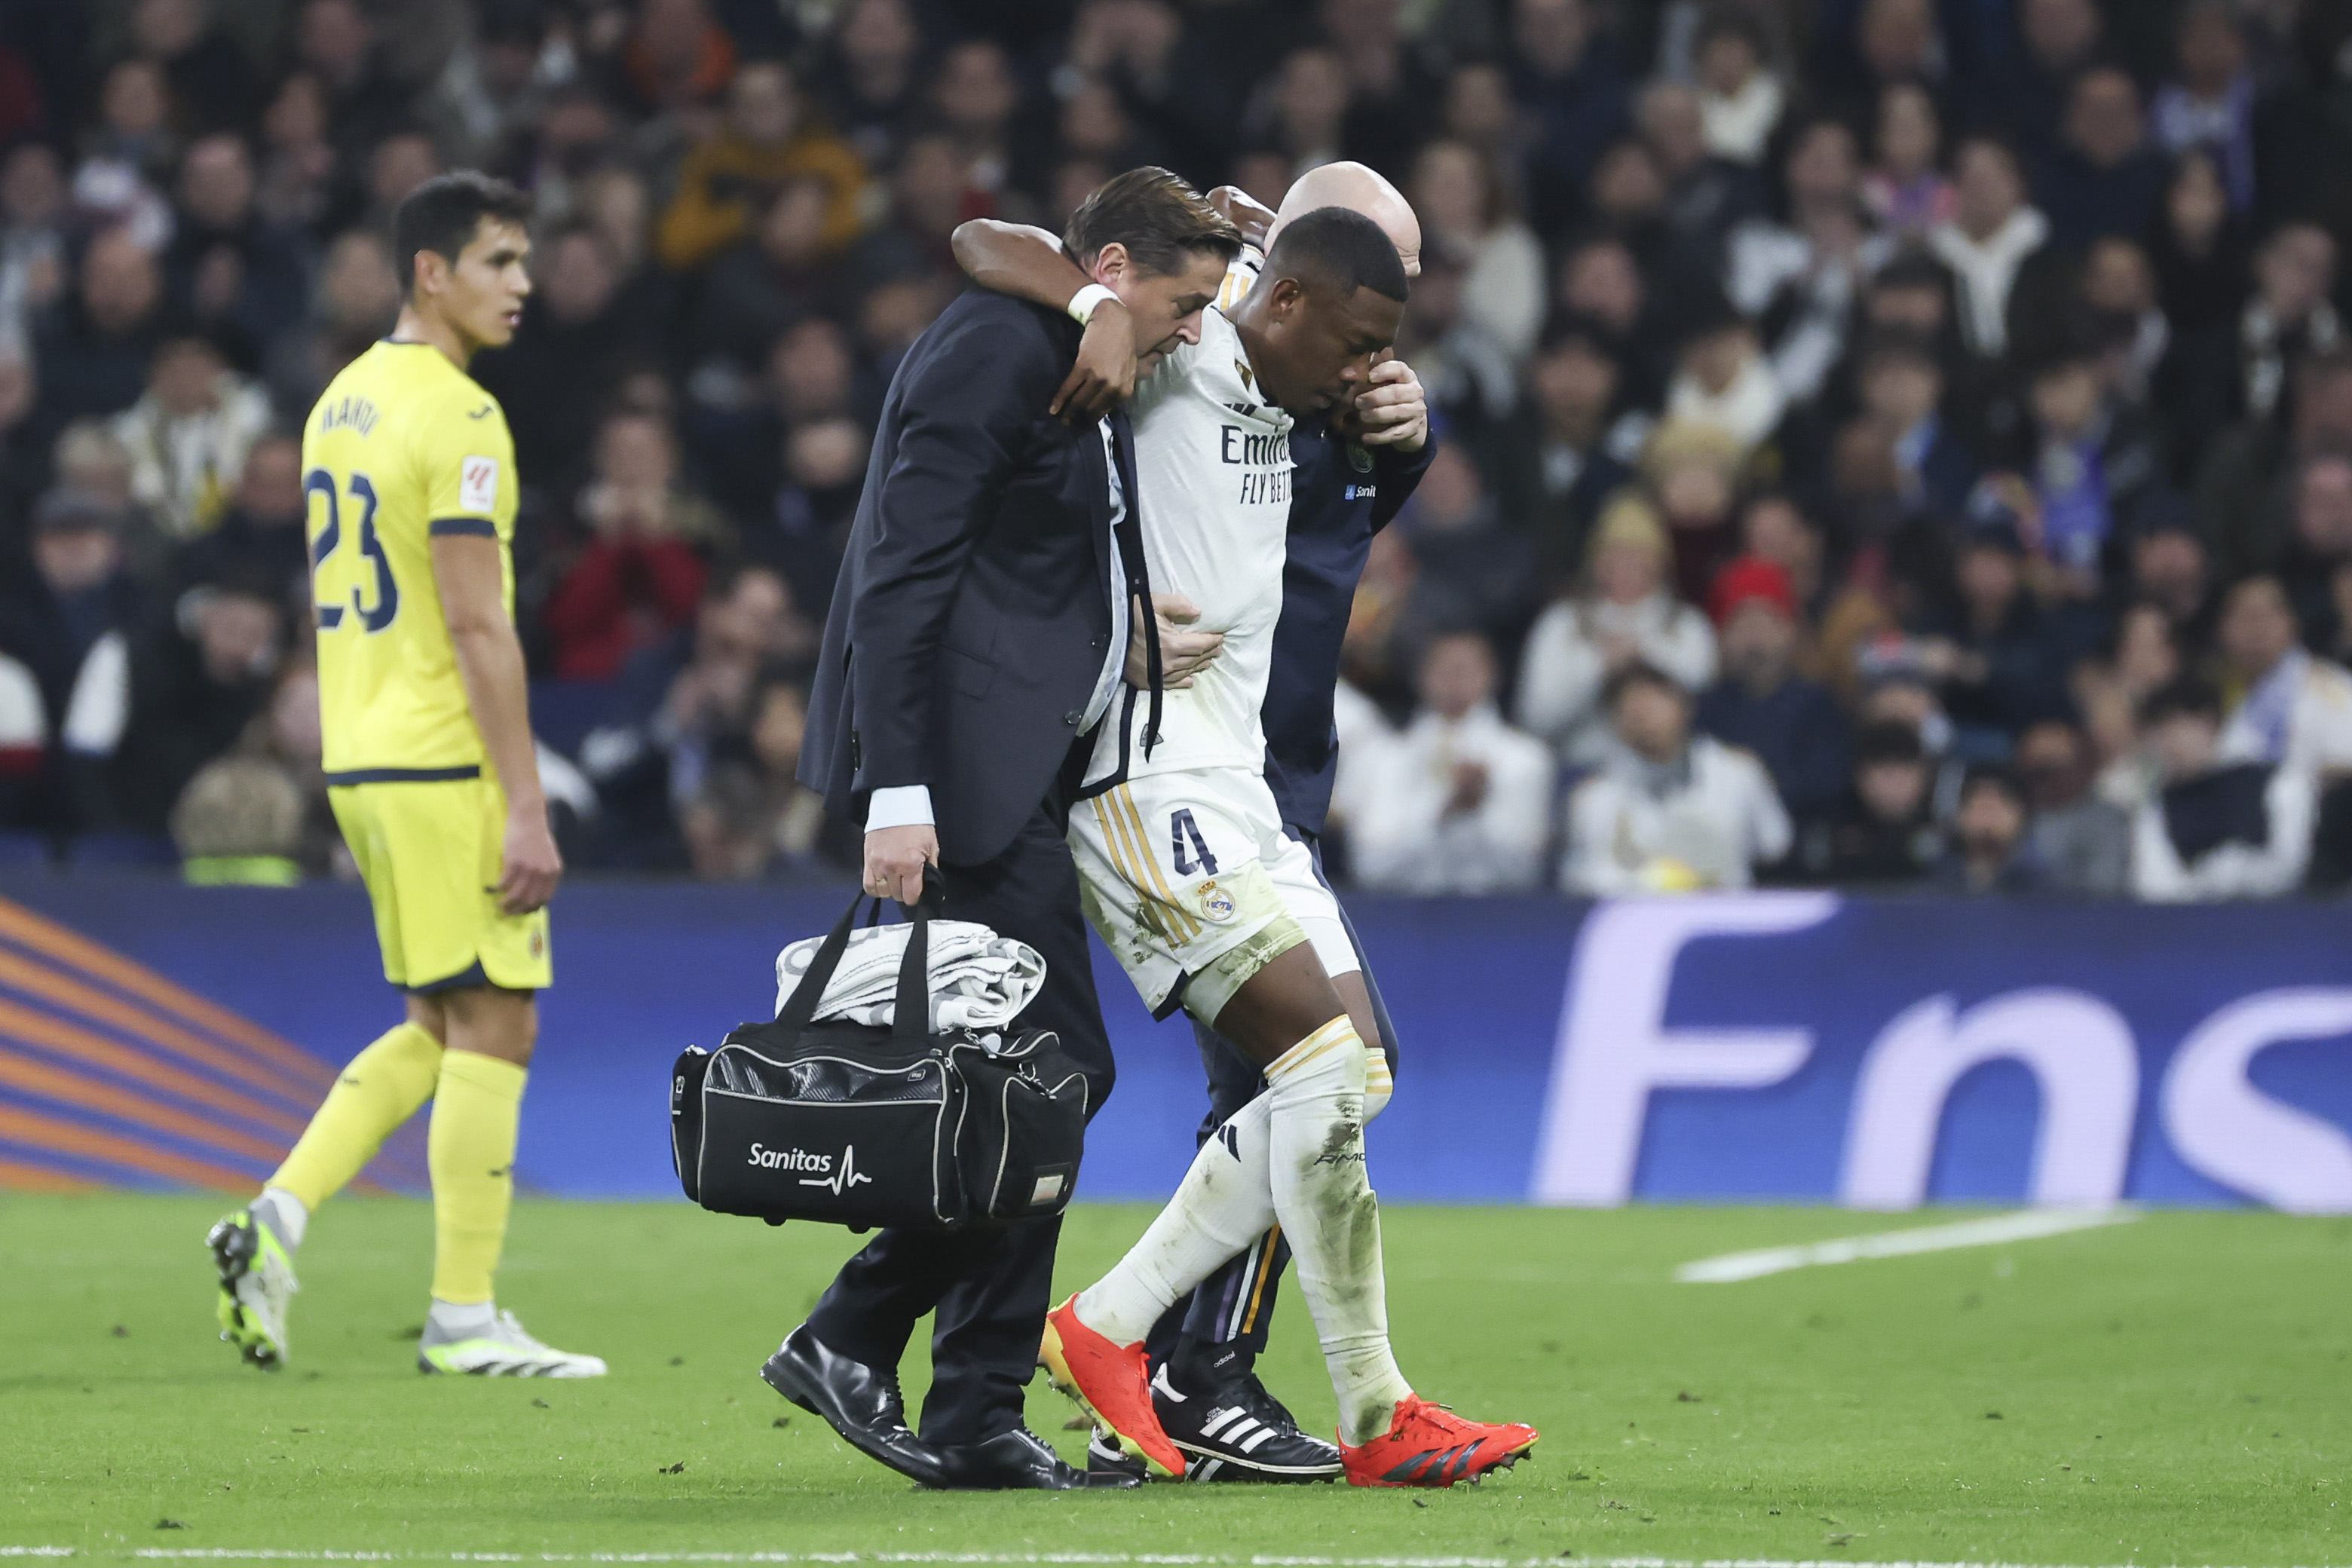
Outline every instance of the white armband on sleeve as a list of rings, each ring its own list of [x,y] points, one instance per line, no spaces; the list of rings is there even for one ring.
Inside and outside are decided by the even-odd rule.
[[[871,793],[865,827],[867,834],[887,828],[909,826],[929,826],[935,823],[931,800],[927,784],[880,787]]]
[[[1091,283],[1083,288],[1073,296],[1066,307],[1066,312],[1082,326],[1089,323],[1092,315],[1098,306],[1105,301],[1116,301],[1118,297],[1112,289],[1098,283]]]

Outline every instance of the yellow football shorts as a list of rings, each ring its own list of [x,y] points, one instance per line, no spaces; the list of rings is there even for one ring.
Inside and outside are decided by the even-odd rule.
[[[476,775],[352,783],[330,788],[331,804],[371,898],[387,981],[411,993],[428,994],[482,984],[520,991],[538,991],[552,984],[548,915],[544,909],[520,917],[503,912],[496,892],[501,871],[506,799],[494,779]]]

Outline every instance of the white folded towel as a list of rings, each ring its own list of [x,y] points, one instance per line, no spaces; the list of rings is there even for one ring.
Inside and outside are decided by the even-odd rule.
[[[957,1029],[1002,1030],[1035,997],[1045,977],[1046,963],[1034,948],[976,922],[933,919],[929,924],[928,963],[931,1034]],[[890,1026],[894,1023],[898,984],[911,923],[856,928],[814,1016],[819,1021],[844,1020],[872,1026]],[[825,939],[814,936],[786,946],[778,955],[776,1012],[781,1015]]]

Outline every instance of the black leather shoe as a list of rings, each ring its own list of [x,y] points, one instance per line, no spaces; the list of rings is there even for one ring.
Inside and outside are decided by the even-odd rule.
[[[1024,1426],[1013,1429],[976,1444],[940,1447],[939,1453],[946,1462],[950,1487],[964,1489],[1126,1489],[1140,1485],[1139,1478],[1083,1471],[1064,1462],[1049,1446]]]
[[[761,1378],[791,1402],[824,1420],[850,1446],[924,1487],[951,1486],[942,1452],[908,1429],[896,1375],[838,1354],[816,1342],[805,1324],[795,1330],[761,1369]]]

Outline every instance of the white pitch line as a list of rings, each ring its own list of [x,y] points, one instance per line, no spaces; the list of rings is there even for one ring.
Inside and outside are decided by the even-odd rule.
[[[1834,1239],[1810,1244],[1727,1254],[1682,1265],[1675,1272],[1677,1282],[1725,1284],[1805,1268],[2039,1238],[2137,1220],[2141,1211],[2126,1205],[2097,1208],[2041,1208],[1984,1219]]]
[[[794,1552],[405,1552],[323,1550],[213,1548],[209,1549],[136,1549],[130,1554],[138,1559],[179,1560],[463,1563],[497,1562],[616,1563],[820,1564],[1214,1564],[1231,1568],[1562,1568],[1563,1563],[1574,1568],[2051,1568],[2042,1564],[1905,1562],[1885,1563],[1843,1558],[1826,1560],[1546,1557],[1517,1559],[1485,1556],[1306,1556],[1261,1554],[1247,1558],[1145,1553]],[[0,1546],[0,1557],[68,1558],[85,1555],[79,1548],[54,1546]]]

